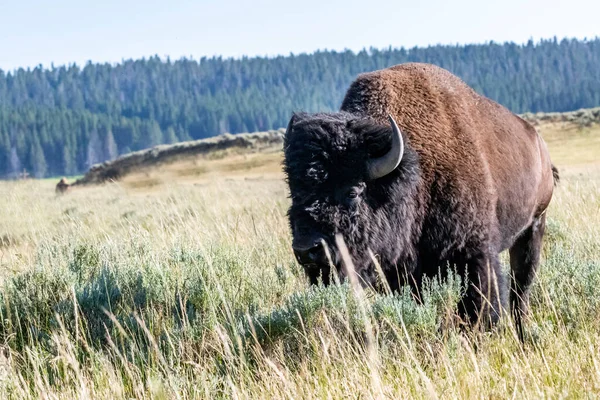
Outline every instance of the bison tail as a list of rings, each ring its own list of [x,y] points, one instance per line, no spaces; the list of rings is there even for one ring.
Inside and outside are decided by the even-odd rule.
[[[552,172],[555,186],[558,185],[558,184],[560,180],[559,172],[557,168],[553,165],[552,166]]]

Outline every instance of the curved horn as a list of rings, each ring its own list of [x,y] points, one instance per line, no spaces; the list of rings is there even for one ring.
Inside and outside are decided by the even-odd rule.
[[[399,128],[391,115],[388,116],[392,130],[392,140],[391,149],[384,155],[380,157],[371,159],[368,161],[367,170],[369,180],[377,179],[389,174],[398,167],[402,159],[404,151],[404,145],[402,135]]]
[[[291,129],[295,121],[296,114],[292,114],[292,115],[286,129],[286,135],[290,133],[291,131]]]

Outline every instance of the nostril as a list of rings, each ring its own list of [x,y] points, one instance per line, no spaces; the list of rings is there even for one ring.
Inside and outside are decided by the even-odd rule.
[[[307,255],[310,260],[314,262],[315,260],[316,262],[320,255],[320,246],[315,246],[308,250]]]
[[[295,247],[294,250],[295,256],[299,263],[304,264],[315,263],[319,263],[323,261],[324,255],[322,243],[318,242],[313,244],[313,246],[308,248],[299,248]]]

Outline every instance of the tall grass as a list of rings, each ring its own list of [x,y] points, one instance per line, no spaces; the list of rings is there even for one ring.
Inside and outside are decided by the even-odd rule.
[[[283,180],[208,179],[196,184],[171,182],[148,188],[132,188],[126,183],[76,190],[66,196],[55,197],[49,182],[8,182],[0,184],[0,398],[13,398],[493,398],[590,397],[600,392],[600,169],[591,172],[566,174],[551,206],[543,263],[532,294],[532,313],[527,323],[525,344],[520,343],[507,316],[494,332],[462,332],[451,323],[462,288],[459,278],[427,281],[423,304],[415,304],[409,293],[377,294],[368,290],[359,296],[348,283],[331,287],[309,287],[289,248],[290,239],[285,214],[288,202]]]

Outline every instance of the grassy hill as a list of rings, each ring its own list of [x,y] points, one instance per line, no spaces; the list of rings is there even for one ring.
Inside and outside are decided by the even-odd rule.
[[[54,182],[33,180],[0,182],[0,398],[287,398],[491,398],[590,397],[600,392],[600,291],[600,125],[550,119],[538,124],[563,175],[548,213],[549,219],[542,266],[532,292],[532,314],[527,324],[526,343],[521,346],[507,316],[496,332],[464,334],[452,327],[443,332],[438,328],[454,310],[460,287],[457,281],[429,283],[423,306],[415,304],[408,293],[389,295],[369,293],[366,299],[357,299],[347,286],[310,289],[291,252],[287,216],[288,198],[280,167],[281,153],[276,147],[224,149],[132,171],[118,182],[79,187],[67,196],[54,196]]]
[[[168,171],[172,169],[178,170],[177,176],[195,175],[205,172],[202,168],[197,168],[198,159],[211,160],[221,159],[236,154],[247,154],[278,151],[282,148],[284,129],[255,133],[234,135],[226,134],[206,139],[182,142],[171,145],[161,145],[148,149],[126,154],[114,160],[95,165],[82,177],[73,184],[77,185],[96,184],[120,179],[128,175],[160,168],[164,170],[166,165],[175,164],[183,164],[178,167],[167,167]],[[234,170],[244,170],[252,167],[252,165],[239,164]]]
[[[90,184],[122,179],[128,176],[127,181],[131,182],[138,181],[138,185],[144,185],[143,181],[158,182],[156,176],[161,174],[164,179],[177,179],[198,177],[209,174],[238,171],[244,174],[263,173],[277,174],[280,170],[280,155],[276,154],[280,149],[283,143],[284,128],[278,130],[259,133],[231,135],[227,134],[207,139],[183,142],[172,145],[163,145],[123,155],[117,159],[93,166],[83,177],[77,180],[76,185]],[[550,147],[552,157],[557,165],[570,165],[600,162],[600,108],[593,108],[564,113],[529,113],[521,116],[539,129]],[[152,179],[145,179],[150,175],[154,175]]]

